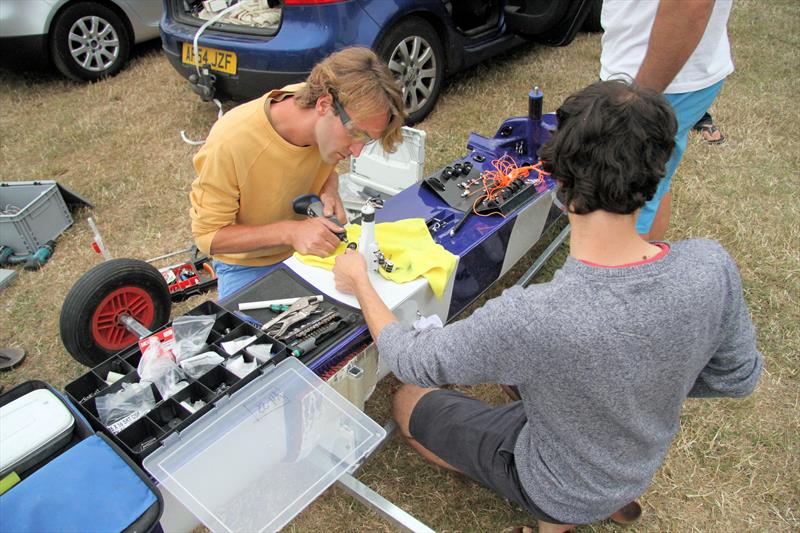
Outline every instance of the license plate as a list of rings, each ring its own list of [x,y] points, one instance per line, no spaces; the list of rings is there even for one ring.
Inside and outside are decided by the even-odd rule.
[[[205,47],[198,46],[198,57],[200,66],[208,64],[212,70],[229,74],[235,75],[237,71],[237,58],[234,52]],[[190,65],[195,65],[195,57],[192,43],[183,43],[182,47],[182,63]]]

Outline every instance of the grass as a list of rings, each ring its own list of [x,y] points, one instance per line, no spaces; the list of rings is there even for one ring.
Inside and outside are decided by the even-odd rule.
[[[734,5],[730,28],[737,70],[727,81],[712,111],[729,142],[711,147],[692,138],[674,182],[674,215],[668,238],[710,237],[722,242],[738,262],[766,368],[756,393],[745,400],[688,400],[681,418],[681,429],[666,460],[642,498],[645,514],[636,531],[796,531],[800,529],[800,386],[798,358],[800,351],[800,136],[795,87],[800,69],[800,6],[788,1],[764,2],[741,0]],[[140,52],[127,69],[114,79],[91,85],[72,84],[52,74],[0,72],[0,180],[55,179],[91,200],[95,208],[75,214],[76,224],[59,238],[54,258],[41,272],[22,272],[12,286],[0,292],[0,346],[25,347],[29,356],[18,369],[0,374],[0,382],[7,388],[30,379],[42,379],[60,388],[86,371],[66,353],[58,337],[58,316],[64,296],[79,277],[101,259],[90,250],[91,233],[84,219],[94,216],[116,257],[148,258],[185,247],[189,242],[188,193],[193,174],[191,158],[196,149],[180,141],[179,130],[196,139],[204,136],[216,118],[216,107],[199,101],[154,45]],[[600,35],[580,35],[568,48],[553,49],[529,46],[458,75],[445,89],[433,114],[419,126],[427,131],[427,167],[431,170],[461,155],[471,130],[490,136],[505,117],[526,114],[526,95],[533,83],[545,89],[545,110],[553,110],[567,95],[597,79]],[[368,463],[358,477],[438,531],[502,531],[531,520],[522,510],[467,480],[427,465],[396,437]],[[336,488],[328,491],[288,526],[287,530],[390,531],[392,526]],[[374,420],[388,420],[390,395],[398,382],[386,378],[366,406]],[[496,386],[470,387],[471,392],[493,402],[503,401]],[[174,308],[173,316],[199,304],[205,297],[196,297]],[[531,256],[499,285],[509,286],[531,261]],[[612,524],[596,524],[581,531],[617,531]],[[550,269],[564,259],[564,249]]]

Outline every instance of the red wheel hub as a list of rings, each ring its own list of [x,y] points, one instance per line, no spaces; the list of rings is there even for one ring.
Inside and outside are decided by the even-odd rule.
[[[117,289],[108,294],[99,304],[92,316],[92,334],[95,342],[104,349],[111,351],[118,351],[134,343],[139,338],[131,332],[118,320],[120,315],[127,314],[149,329],[154,319],[155,313],[155,306],[152,298],[147,291],[135,286],[125,286]]]

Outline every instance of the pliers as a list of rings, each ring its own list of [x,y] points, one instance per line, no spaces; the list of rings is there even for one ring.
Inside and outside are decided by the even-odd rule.
[[[281,337],[288,329],[292,325],[302,321],[312,314],[319,311],[319,303],[322,297],[316,296],[302,297],[289,306],[287,310],[263,325],[260,329],[275,337]]]

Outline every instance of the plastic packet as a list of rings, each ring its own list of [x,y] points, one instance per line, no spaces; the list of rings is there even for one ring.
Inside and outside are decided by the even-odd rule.
[[[241,350],[255,341],[257,337],[254,335],[250,336],[242,336],[232,340],[220,343],[222,347],[229,355],[233,355]]]
[[[203,374],[224,361],[224,358],[218,354],[212,351],[208,351],[200,354],[195,355],[181,361],[179,364],[187,375],[193,378],[197,378]]]
[[[197,353],[206,345],[206,341],[216,319],[216,315],[184,315],[178,317],[173,321],[172,325],[175,344],[173,350],[175,361],[179,363],[180,361]]]
[[[255,358],[259,363],[263,363],[269,360],[272,356],[271,352],[272,348],[272,344],[253,344],[245,348],[245,353]]]
[[[225,368],[241,379],[247,376],[252,371],[256,370],[258,364],[255,359],[249,363],[245,363],[243,356],[239,355],[230,359],[225,363]]]
[[[106,426],[115,434],[143,416],[155,406],[155,399],[149,383],[122,383],[122,389],[114,393],[98,396],[95,402],[100,420]]]
[[[184,372],[175,364],[172,353],[158,339],[153,339],[144,351],[137,367],[137,371],[142,382],[150,382],[154,384],[163,398],[168,398],[186,385]],[[179,383],[183,383],[182,387]]]
[[[170,397],[188,385],[185,373],[173,363],[173,367],[157,377],[153,382],[163,399],[169,398]]]
[[[152,339],[148,346],[144,350],[137,366],[137,372],[140,377],[140,381],[148,381],[152,382],[154,378],[170,368],[170,362],[174,367],[174,361],[171,352],[158,339]]]

